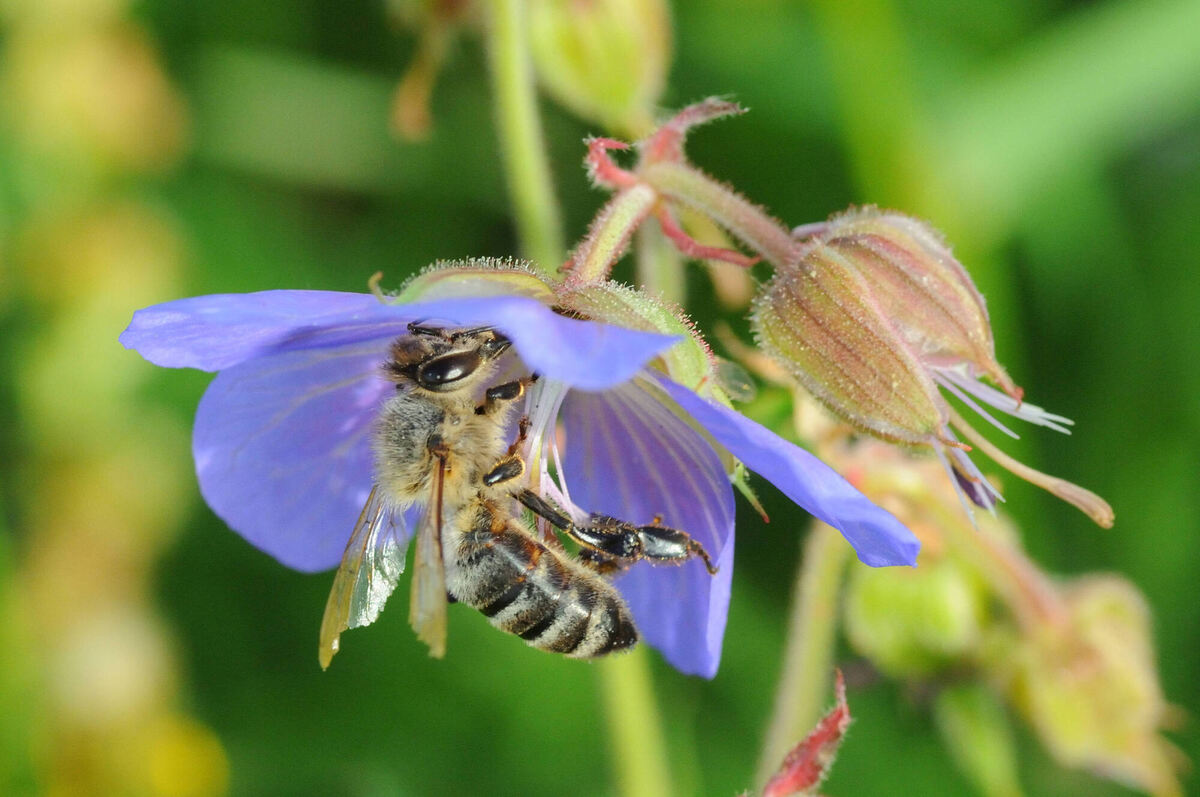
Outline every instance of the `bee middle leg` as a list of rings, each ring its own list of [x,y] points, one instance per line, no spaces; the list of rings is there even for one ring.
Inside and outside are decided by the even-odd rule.
[[[529,416],[522,416],[518,425],[518,436],[506,453],[483,477],[484,485],[492,486],[516,479],[523,475],[525,471],[525,463],[519,452],[526,439],[530,425]]]
[[[576,524],[532,491],[526,490],[517,496],[522,504],[560,529],[579,544],[586,553],[581,560],[604,573],[643,559],[659,562],[680,562],[694,555],[701,559],[710,574],[715,574],[717,569],[710,556],[701,544],[684,532],[660,525],[657,516],[653,524],[640,526],[603,515],[593,515],[587,525]]]

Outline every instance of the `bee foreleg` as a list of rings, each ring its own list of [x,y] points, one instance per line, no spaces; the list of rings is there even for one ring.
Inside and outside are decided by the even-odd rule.
[[[570,518],[560,512],[537,494],[529,489],[524,489],[517,497],[519,501],[536,515],[544,519],[554,526],[565,531],[573,527],[573,523]]]
[[[653,560],[667,561],[685,559],[693,555],[699,556],[710,574],[716,574],[717,568],[703,546],[689,535],[679,530],[660,525],[661,518],[656,517],[653,525],[634,527],[630,526],[640,539],[643,556]]]
[[[484,403],[476,407],[475,412],[479,415],[489,415],[509,402],[517,400],[524,396],[526,387],[536,381],[538,376],[534,375],[492,386],[486,390]]]

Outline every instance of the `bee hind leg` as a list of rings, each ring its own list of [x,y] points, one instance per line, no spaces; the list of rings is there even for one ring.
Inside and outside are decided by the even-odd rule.
[[[582,547],[581,560],[590,565],[594,561],[612,560],[615,564],[612,569],[626,566],[642,559],[658,562],[681,562],[693,556],[699,557],[710,574],[715,574],[717,569],[706,549],[689,535],[682,531],[661,525],[661,518],[657,516],[651,525],[639,526],[604,515],[592,515],[587,525],[576,524],[531,490],[525,490],[518,497],[522,504],[560,529]]]

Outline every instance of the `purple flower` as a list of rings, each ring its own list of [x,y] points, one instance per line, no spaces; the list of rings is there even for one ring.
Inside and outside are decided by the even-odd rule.
[[[919,544],[905,527],[814,457],[732,410],[704,398],[647,367],[648,362],[675,342],[673,337],[564,317],[534,299],[517,296],[458,298],[407,304],[384,303],[371,294],[284,290],[183,299],[139,310],[119,340],[157,365],[219,371],[197,409],[193,447],[200,489],[212,509],[249,542],[292,568],[311,572],[335,567],[373,483],[370,429],[391,384],[380,375],[390,342],[407,332],[408,322],[428,318],[452,326],[492,325],[509,337],[524,366],[542,377],[529,394],[531,469],[541,479],[542,492],[572,513],[601,513],[643,524],[658,516],[703,544],[721,568],[711,577],[698,561],[668,568],[637,564],[617,579],[645,639],[681,671],[711,677],[717,670],[728,605],[733,561],[734,499],[726,467],[732,454],[813,514],[841,530],[864,562],[872,566],[914,564]]]

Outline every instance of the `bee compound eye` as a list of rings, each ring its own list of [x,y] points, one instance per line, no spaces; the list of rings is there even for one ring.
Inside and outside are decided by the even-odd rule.
[[[435,390],[440,387],[454,383],[470,375],[478,368],[482,361],[478,351],[466,351],[442,355],[425,362],[418,370],[417,381],[422,387]]]

